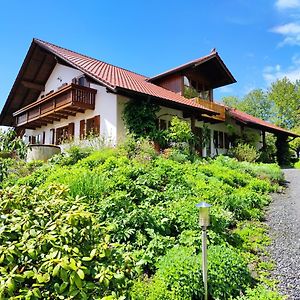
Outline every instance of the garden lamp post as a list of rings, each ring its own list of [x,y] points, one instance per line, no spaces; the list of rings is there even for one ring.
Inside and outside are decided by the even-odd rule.
[[[204,300],[208,300],[208,296],[207,275],[207,228],[210,224],[209,215],[209,210],[211,206],[211,205],[205,202],[201,202],[196,205],[199,209],[199,224],[202,229],[202,274],[204,286],[205,295]]]

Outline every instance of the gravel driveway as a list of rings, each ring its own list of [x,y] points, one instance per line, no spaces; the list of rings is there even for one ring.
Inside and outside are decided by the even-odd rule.
[[[279,194],[273,195],[273,201],[269,207],[267,213],[267,223],[270,227],[269,233],[273,241],[268,250],[269,250],[271,257],[276,263],[276,267],[272,273],[273,278],[279,280],[278,288],[281,293],[288,296],[288,300],[300,300],[300,169],[285,169],[284,171],[287,184],[287,188],[283,194]]]

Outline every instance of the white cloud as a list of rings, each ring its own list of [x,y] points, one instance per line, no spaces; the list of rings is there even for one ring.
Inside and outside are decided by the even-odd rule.
[[[288,68],[284,69],[278,64],[274,66],[266,66],[263,71],[263,76],[265,80],[268,85],[277,80],[286,77],[292,81],[293,82],[300,79],[300,55],[294,55],[292,58],[292,63]]]
[[[290,9],[300,7],[300,0],[277,0],[275,4],[275,6],[279,9]]]
[[[300,24],[295,22],[291,22],[286,24],[278,26],[277,26],[271,29],[271,31],[282,35],[284,38],[284,40],[278,45],[281,46],[282,46],[286,44],[293,45],[300,45]]]

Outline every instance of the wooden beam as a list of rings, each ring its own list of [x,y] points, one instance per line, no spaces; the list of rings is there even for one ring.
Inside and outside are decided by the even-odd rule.
[[[45,91],[45,86],[43,85],[28,81],[22,80],[21,83],[24,87],[37,90],[40,91]]]
[[[68,109],[61,109],[63,110],[59,111],[60,113],[72,116],[76,116],[76,112],[73,111]]]

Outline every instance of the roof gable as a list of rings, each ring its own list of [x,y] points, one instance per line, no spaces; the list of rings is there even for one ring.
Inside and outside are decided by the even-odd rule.
[[[3,109],[0,116],[0,124],[11,126],[13,125],[12,113],[30,101],[32,102],[37,99],[39,93],[33,89],[22,85],[26,71],[30,68],[36,68],[36,74],[29,78],[31,83],[35,84],[44,85],[55,65],[58,59],[71,66],[79,70],[97,82],[105,86],[110,90],[117,93],[120,89],[164,100],[173,104],[187,107],[195,109],[201,113],[210,114],[215,114],[215,112],[180,95],[147,81],[147,77],[113,65],[104,62],[55,45],[38,39],[33,39],[31,45]]]
[[[205,56],[199,58],[171,69],[152,77],[147,80],[154,83],[157,82],[167,77],[171,76],[175,74],[187,74],[190,72],[200,72],[206,75],[213,86],[210,87],[215,88],[237,82],[217,52],[213,49],[211,53]],[[220,78],[215,82],[214,82],[218,77]]]

